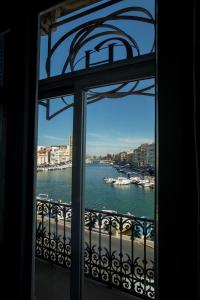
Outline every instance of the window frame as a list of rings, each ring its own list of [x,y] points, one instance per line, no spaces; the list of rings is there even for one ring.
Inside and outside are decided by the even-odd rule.
[[[102,86],[110,84],[115,84],[120,82],[131,81],[146,79],[151,79],[155,72],[155,55],[150,54],[138,59],[133,59],[129,61],[122,61],[106,66],[102,66],[88,70],[74,72],[73,77],[70,75],[62,75],[40,80],[39,83],[39,100],[62,96],[66,93],[74,95],[74,103],[73,138],[73,146],[72,181],[72,227],[71,238],[72,242],[71,249],[72,254],[71,277],[71,299],[82,299],[82,295],[84,290],[84,286],[83,282],[84,276],[84,213],[85,209],[84,200],[84,190],[85,166],[86,128],[85,121],[86,111],[86,101],[85,94],[89,88]],[[83,250],[76,251],[77,248]]]
[[[173,3],[173,7],[163,1],[157,1],[156,13],[157,17],[157,69],[156,73],[158,105],[157,109],[158,129],[157,156],[159,163],[159,171],[157,177],[158,184],[157,191],[158,198],[157,215],[158,260],[157,269],[157,285],[160,299],[179,298],[197,296],[198,291],[199,269],[199,179],[198,175],[199,165],[198,153],[199,139],[196,143],[194,116],[195,101],[194,93],[198,94],[198,87],[194,87],[194,82],[196,77],[195,68],[191,59],[186,59],[194,56],[194,37],[196,25],[193,18],[197,13],[195,6],[195,1],[186,6]],[[5,84],[1,94],[1,114],[4,125],[1,129],[1,158],[4,162],[5,167],[0,171],[1,197],[1,247],[1,255],[4,259],[1,268],[4,275],[2,282],[2,290],[9,298],[28,299],[33,299],[34,291],[34,233],[35,227],[30,224],[30,220],[34,220],[34,186],[35,182],[34,173],[34,154],[36,134],[35,122],[36,110],[37,74],[37,58],[38,16],[41,11],[50,10],[54,6],[60,5],[60,1],[54,0],[44,0],[25,7],[22,3],[12,3],[12,11],[10,7],[10,1],[4,2],[1,12],[1,24],[0,31],[11,30],[5,46],[6,51],[5,66]],[[184,246],[173,236],[169,235],[169,219],[171,229],[177,228],[183,222],[183,216],[189,226],[184,226],[184,234],[180,231],[178,236],[180,241],[185,241],[185,235],[190,236],[190,243],[185,242]],[[171,161],[168,166],[169,159],[175,155],[179,164],[175,163],[174,177],[179,184],[169,182],[172,188],[170,194],[166,192],[166,184],[171,177]],[[19,231],[17,238],[11,239],[9,237],[13,227],[10,222],[10,213],[5,215],[5,204],[8,212],[14,211],[12,222]],[[185,184],[184,191],[179,188],[185,178],[184,171],[194,175],[194,180],[190,180],[190,188]],[[170,211],[169,195],[176,195],[174,210]],[[18,179],[18,189],[9,189],[13,176]],[[20,159],[9,161],[13,154],[12,146],[14,147],[16,156],[21,153]],[[190,153],[190,163],[183,167],[181,163]],[[170,148],[167,152],[168,158],[166,163],[166,142],[174,147],[175,152]],[[7,282],[10,282],[10,270],[12,270],[12,289],[7,289]],[[12,197],[21,205],[13,207],[10,201]],[[11,105],[10,99],[18,99],[20,105]],[[189,205],[183,201],[185,195],[192,200]],[[187,274],[187,285],[182,286],[184,282],[183,274]],[[24,36],[19,35],[19,28],[23,28]],[[26,178],[28,183],[27,187],[21,179]],[[18,139],[13,139],[13,128]],[[185,263],[186,254],[191,260]],[[187,43],[183,44],[187,32]],[[183,137],[187,136],[187,144]],[[29,197],[31,202],[26,203]],[[12,88],[18,85],[17,89]],[[23,131],[23,127],[28,129]]]

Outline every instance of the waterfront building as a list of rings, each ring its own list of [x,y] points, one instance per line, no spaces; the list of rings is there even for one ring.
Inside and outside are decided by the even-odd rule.
[[[105,159],[110,160],[114,159],[113,158],[113,155],[109,153],[108,153],[105,158]]]
[[[58,155],[59,147],[57,146],[51,146],[51,154],[50,163],[51,165],[58,164],[59,162],[59,153]]]
[[[115,162],[120,162],[120,153],[115,153],[114,155],[113,153],[113,158]]]
[[[133,158],[133,163],[137,166],[141,165],[140,164],[140,151],[137,147],[137,149],[134,149]]]
[[[146,149],[146,155],[145,164],[151,166],[151,167],[155,167],[155,143],[152,143],[151,145],[150,143]]]
[[[122,162],[126,162],[127,160],[127,152],[124,151],[120,153],[120,161]]]
[[[128,152],[127,150],[127,157],[126,162],[128,163],[132,163],[133,159],[133,155],[134,151],[133,150],[129,150]]]
[[[64,147],[56,148],[54,147],[51,154],[51,163],[52,165],[57,164],[61,164],[66,162],[69,161],[68,156],[68,152],[66,146]]]
[[[139,166],[145,166],[146,164],[146,160],[147,152],[148,144],[146,143],[142,144],[139,146]]]
[[[72,161],[72,153],[73,143],[73,139],[71,135],[68,137],[67,147],[66,152],[66,161]]]
[[[44,147],[46,146],[38,146],[37,151],[37,166],[46,165],[50,163],[51,155],[51,149],[49,148]]]
[[[155,143],[150,144],[146,143],[142,144],[141,144],[138,148],[134,149],[133,158],[133,163],[138,166],[145,166],[149,165],[153,167],[155,166]]]
[[[127,162],[127,157],[128,159],[127,152],[125,151],[121,151],[123,152],[118,152],[120,153],[113,154],[113,159],[117,162],[121,162],[119,163],[123,162],[125,162],[123,163]]]
[[[67,145],[57,145],[48,147],[44,146],[38,146],[37,151],[37,166],[40,166],[50,164],[50,165],[63,164],[67,162],[71,162],[72,160],[72,144],[73,146],[72,140],[72,136],[69,136]]]
[[[60,148],[58,151],[59,162],[60,164],[65,163],[69,160],[68,157],[67,148],[66,147],[64,148]]]

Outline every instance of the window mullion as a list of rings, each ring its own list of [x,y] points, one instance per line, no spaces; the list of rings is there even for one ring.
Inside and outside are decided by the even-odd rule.
[[[86,111],[85,104],[85,93],[82,89],[75,86],[74,103],[74,113],[73,136],[73,153],[72,176],[72,218],[71,241],[71,251],[72,255],[71,272],[71,286],[70,299],[82,300],[83,295],[84,263],[84,212],[85,208],[84,201],[84,177],[85,147],[85,115]]]

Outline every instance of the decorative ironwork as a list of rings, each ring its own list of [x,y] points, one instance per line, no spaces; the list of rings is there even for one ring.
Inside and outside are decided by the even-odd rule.
[[[36,242],[36,256],[70,269],[71,263],[71,240],[69,235],[67,235],[65,223],[71,218],[71,210],[70,206],[64,205],[60,205],[56,203],[41,201],[37,201],[37,219]],[[61,227],[58,221],[63,220],[63,224]]]
[[[139,45],[133,37],[118,26],[110,24],[111,21],[135,21],[155,25],[154,19],[151,13],[147,9],[140,7],[128,7],[116,11],[104,17],[95,19],[78,26],[67,32],[51,47],[51,32],[48,36],[49,38],[48,45],[49,43],[48,54],[46,62],[46,68],[47,76],[50,77],[51,71],[51,60],[53,56],[59,48],[61,44],[73,36],[68,53],[63,53],[63,59],[64,55],[68,54],[63,62],[61,74],[66,73],[68,67],[70,72],[74,72],[78,63],[85,57],[85,65],[87,68],[104,63],[110,63],[114,61],[114,48],[117,46],[123,46],[126,50],[126,59],[141,55]],[[104,49],[103,45],[112,41],[117,41],[121,43],[119,44],[111,42],[108,46],[108,58],[94,63],[90,63],[90,57],[92,53],[98,52]],[[77,63],[76,59],[82,48],[91,42],[98,44],[94,46],[94,50],[88,49],[90,50],[85,51],[85,56],[81,57]],[[155,42],[154,39],[150,48],[149,53],[153,52],[155,47]],[[106,36],[112,36],[104,40],[99,42],[99,39]],[[143,15],[138,17],[138,13]]]
[[[50,100],[48,99],[40,101],[38,103],[46,108],[46,119],[49,120],[50,120],[67,109],[72,108],[74,104],[73,103],[69,103],[66,101],[70,98],[68,97],[60,97],[60,98],[56,100],[59,101],[59,104],[63,104],[63,107],[59,109],[58,108],[55,112],[51,112],[51,104],[50,106],[51,101],[55,101],[54,100]],[[64,98],[68,98],[67,100]]]
[[[90,278],[104,283],[109,286],[115,287],[132,294],[146,298],[155,298],[154,275],[154,221],[143,218],[137,218],[131,214],[123,215],[106,211],[99,211],[87,209],[85,213],[85,275]],[[49,201],[37,200],[37,220],[36,243],[36,256],[66,268],[70,269],[71,265],[71,218],[72,214],[70,205]]]
[[[66,32],[52,45],[52,33],[54,26],[58,31],[59,26],[69,23],[70,17],[54,23],[49,30],[48,37],[48,53],[46,61],[46,68],[47,78],[51,76],[51,67],[52,61],[57,52],[59,53],[61,46],[68,45],[62,52],[62,68],[60,75],[67,73],[71,73],[81,69],[88,69],[105,64],[113,64],[115,61],[131,59],[143,55],[138,42],[126,29],[120,28],[120,22],[134,22],[138,24],[145,24],[155,26],[155,21],[153,15],[146,9],[142,7],[129,6],[107,14],[106,16],[88,21]],[[96,92],[92,90],[88,91],[88,96],[87,103],[90,104],[105,98],[112,99],[117,99],[122,98],[128,95],[139,95],[154,96],[154,83],[147,82],[146,86],[140,86],[141,79],[131,84],[124,82],[120,83],[117,87],[112,88],[108,91],[104,92],[102,91]],[[68,105],[62,97],[61,99],[65,103],[64,107],[54,114],[50,115],[50,106],[51,100],[48,99],[38,102],[47,108],[47,119],[49,120],[59,113],[71,107],[73,105]],[[146,53],[151,53],[155,51],[155,37],[153,37],[152,43]],[[97,6],[96,9],[92,9],[91,12],[99,11]],[[92,18],[90,11],[88,9],[88,16]],[[107,6],[111,5],[110,1],[108,1]],[[132,23],[133,30],[135,24],[133,23]],[[106,8],[106,3],[102,6]],[[125,87],[127,91],[123,91]]]

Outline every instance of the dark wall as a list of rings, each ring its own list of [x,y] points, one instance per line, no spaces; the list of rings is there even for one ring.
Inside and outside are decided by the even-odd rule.
[[[197,290],[198,286],[197,275],[197,263],[198,249],[197,244],[198,238],[198,217],[197,184],[197,170],[198,166],[196,158],[195,121],[194,68],[194,11],[193,1],[184,6],[183,3],[176,6],[159,0],[158,11],[158,46],[157,53],[158,57],[157,64],[158,104],[158,142],[159,146],[158,155],[158,168],[159,172],[158,193],[158,230],[159,234],[158,239],[158,262],[160,299],[197,299]]]
[[[1,88],[0,106],[1,126],[1,138],[0,155],[1,159],[0,178],[0,224],[1,230],[0,234],[1,280],[1,295],[6,295],[4,299],[31,299],[32,289],[32,273],[34,269],[34,250],[33,246],[34,216],[34,161],[35,139],[36,132],[35,128],[36,102],[36,88],[37,52],[37,20],[34,14],[24,10],[19,6],[8,4],[6,8],[1,9],[1,28],[5,29],[7,33],[4,36],[5,47],[4,66],[4,82]]]
[[[158,247],[158,266],[160,299],[177,299],[182,298],[197,299],[198,281],[197,277],[198,253],[198,222],[197,179],[197,163],[195,154],[194,103],[193,28],[193,0],[184,5],[183,1],[178,8],[174,3],[159,0],[158,5],[158,47],[157,51],[158,115]],[[1,4],[0,19],[0,31],[10,29],[6,36],[4,86],[0,88],[0,175],[0,220],[1,294],[7,294],[6,299],[31,299],[31,295],[34,249],[32,245],[32,233],[34,229],[34,158],[34,152],[36,131],[34,118],[37,113],[36,105],[37,39],[37,12],[59,1],[36,1],[31,4],[7,3]],[[11,288],[5,286],[10,282]],[[198,98],[199,93],[197,88],[196,94]]]

